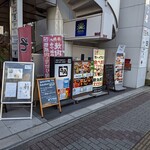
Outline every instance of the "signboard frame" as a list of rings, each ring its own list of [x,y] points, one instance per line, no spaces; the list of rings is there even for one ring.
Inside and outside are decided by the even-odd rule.
[[[93,84],[93,93],[97,93],[102,92],[103,88],[103,82],[104,74],[104,70],[105,54],[105,49],[93,49],[93,53],[94,69]]]
[[[19,119],[32,119],[33,109],[33,99],[34,81],[34,63],[32,62],[17,62],[7,61],[3,63],[3,71],[2,86],[1,101],[1,105],[0,120]],[[8,104],[18,104],[22,105],[25,104],[29,104],[30,106],[30,116],[28,117],[9,117],[7,118],[3,117],[3,105],[7,105]]]
[[[51,55],[50,60],[50,77],[52,77],[56,78],[56,82],[58,91],[59,98],[60,96],[60,101],[69,100],[71,99],[72,92],[71,88],[72,90],[72,84],[71,86],[72,78],[72,57],[52,57]],[[64,74],[60,73],[60,69],[62,68],[66,69],[66,74]],[[65,97],[63,97],[64,95],[65,93]]]
[[[127,89],[124,87],[123,86],[124,70],[125,58],[125,54],[124,50],[125,52],[125,48],[126,46],[124,45],[119,45],[116,53],[115,60],[115,66],[114,73],[115,87],[115,91],[119,91]]]
[[[57,86],[56,83],[56,79],[54,78],[40,78],[38,79],[37,80],[38,94],[40,103],[40,107],[41,117],[43,118],[44,117],[43,108],[51,107],[54,106],[58,106],[59,110],[60,113],[62,111],[61,108],[60,100],[58,96]],[[55,93],[53,93],[57,95],[56,100],[57,98],[57,103],[53,104],[49,102],[48,102],[43,105],[42,100],[40,88],[40,81],[46,81],[49,80],[51,81],[52,79],[54,82]]]
[[[73,61],[73,66],[72,73],[73,71],[72,76],[73,76],[72,79],[72,97],[73,99],[82,96],[89,94],[91,94],[93,91],[93,71],[91,62],[92,63],[94,62],[90,60],[86,60],[84,61]],[[89,61],[90,63],[90,66],[88,67],[92,67],[88,69],[90,69],[90,72],[83,72],[85,71],[82,67],[86,65],[86,63],[87,65]],[[89,86],[87,91],[84,90],[84,86],[86,88],[87,86],[88,85]],[[85,83],[85,78],[91,78],[89,80],[88,82],[88,79]],[[77,72],[81,69],[81,73]],[[83,90],[81,93],[81,86]],[[77,68],[80,64],[81,64],[81,66]],[[75,90],[76,92],[76,93],[74,92]],[[89,89],[92,88],[91,90]],[[75,65],[77,64],[77,66]],[[81,81],[82,79],[83,81]],[[77,84],[76,82],[77,80]],[[78,83],[79,81],[80,83]],[[84,82],[82,83],[80,82]],[[87,85],[85,85],[86,83]]]

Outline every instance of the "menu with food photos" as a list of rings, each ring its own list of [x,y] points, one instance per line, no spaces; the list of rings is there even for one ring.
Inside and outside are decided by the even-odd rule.
[[[73,89],[72,94],[73,96],[89,92],[92,92],[93,90],[93,70],[91,66],[93,66],[93,61],[74,61],[73,64]]]
[[[115,84],[119,84],[123,83],[123,76],[124,62],[125,58],[124,57],[124,53],[116,53],[115,68]]]
[[[94,68],[94,72],[93,83],[93,90],[94,92],[98,92],[102,91],[103,81],[104,64],[105,50],[103,49],[94,49],[93,52]]]

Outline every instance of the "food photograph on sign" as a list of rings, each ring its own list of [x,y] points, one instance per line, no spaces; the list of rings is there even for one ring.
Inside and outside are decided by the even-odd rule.
[[[121,70],[117,70],[115,73],[115,82],[118,83],[122,82],[123,80],[123,71]]]
[[[60,100],[69,98],[70,96],[70,79],[68,78],[62,78],[64,79],[57,78],[56,83],[58,86],[58,95],[60,96]]]
[[[116,62],[115,69],[115,84],[119,84],[123,82],[123,75],[124,61],[124,54],[122,53],[117,53],[116,57],[116,61],[115,64]]]
[[[123,53],[117,53],[116,61],[116,65],[122,65],[124,62],[124,57]]]
[[[7,79],[22,79],[23,73],[23,69],[13,68],[8,68],[7,77]]]
[[[74,71],[73,69],[74,73],[73,86],[73,95],[77,95],[82,93],[91,92],[93,89],[93,85],[92,87],[93,81],[93,70],[91,68],[91,61],[80,61],[78,62],[74,62]]]

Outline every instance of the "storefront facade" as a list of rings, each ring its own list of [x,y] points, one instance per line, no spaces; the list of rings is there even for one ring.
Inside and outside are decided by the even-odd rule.
[[[149,49],[150,22],[149,15],[150,4],[149,0],[132,1],[116,0],[88,0],[90,1],[85,0],[78,2],[74,0],[62,0],[60,1],[50,0],[48,1],[42,1],[38,4],[34,4],[37,8],[41,8],[41,10],[46,10],[43,14],[43,19],[39,13],[35,28],[35,38],[37,50],[34,51],[36,52],[42,49],[42,40],[41,35],[62,35],[64,38],[64,44],[65,56],[70,56],[77,60],[81,60],[81,54],[84,54],[85,61],[89,57],[93,58],[93,49],[96,48],[101,49],[105,49],[105,64],[115,64],[115,57],[118,46],[121,44],[126,46],[125,51],[125,58],[129,59],[131,64],[131,70],[124,71],[124,86],[133,88],[137,88],[145,85],[145,78],[149,79],[149,67],[148,63]],[[85,35],[81,36],[76,35],[76,22],[87,20],[86,26],[87,28],[87,32]],[[32,16],[30,19],[26,13],[26,23],[32,22]],[[8,30],[8,24],[4,29]],[[43,2],[43,6],[39,4]],[[26,3],[23,0],[22,3]],[[30,6],[34,6],[31,3]],[[24,22],[21,23],[24,24]],[[42,53],[42,51],[39,52]]]
[[[131,2],[129,1],[125,1],[121,0],[120,10],[119,27],[116,38],[109,42],[104,43],[102,42],[98,45],[103,48],[107,49],[106,54],[107,57],[106,60],[108,63],[112,63],[114,58],[111,57],[114,56],[116,50],[119,44],[123,44],[126,45],[125,52],[125,58],[131,61],[131,70],[125,70],[124,75],[124,86],[135,88],[141,87],[145,85],[145,79],[150,79],[149,76],[149,46],[150,26],[150,13],[149,8],[150,10],[150,4],[149,0],[143,0],[137,1],[135,0]]]

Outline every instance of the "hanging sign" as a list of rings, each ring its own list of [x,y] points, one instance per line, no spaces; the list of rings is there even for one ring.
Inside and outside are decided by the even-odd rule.
[[[18,35],[19,43],[18,41],[19,47],[19,61],[24,62],[30,62],[31,60],[31,56],[32,48],[31,41],[32,43],[31,36],[32,36],[31,33],[31,26],[27,25],[28,26],[18,28]]]
[[[43,55],[44,59],[43,57],[44,63],[44,75],[46,78],[50,77],[50,56],[64,56],[63,40],[63,37],[60,35],[50,35],[46,36],[43,36]]]

